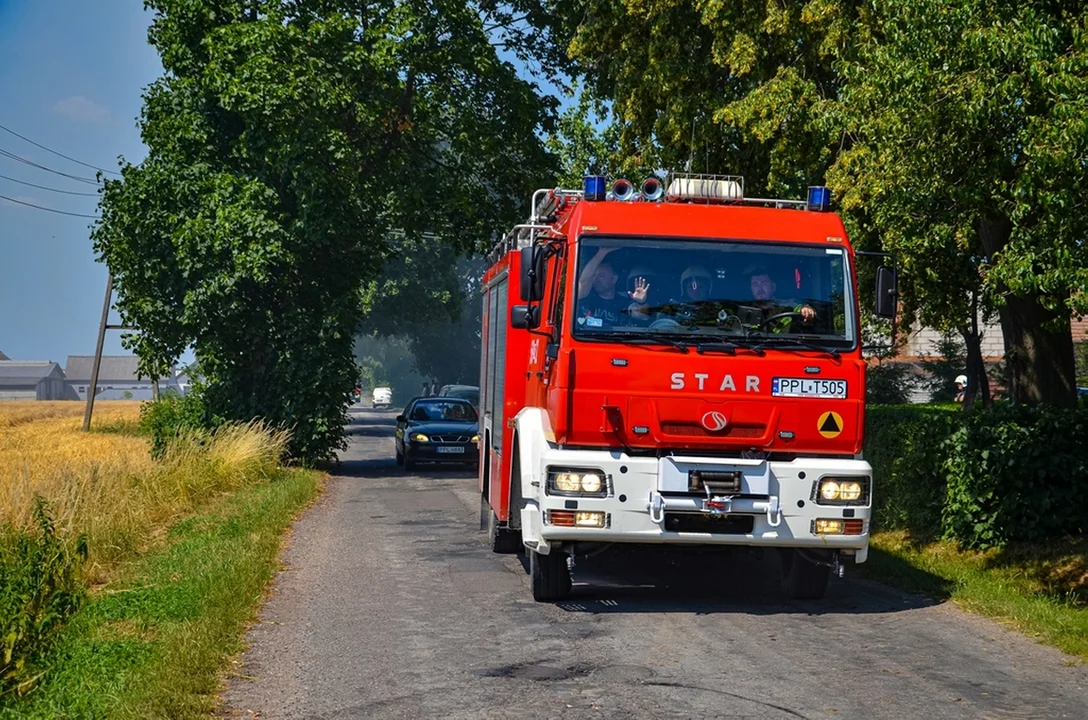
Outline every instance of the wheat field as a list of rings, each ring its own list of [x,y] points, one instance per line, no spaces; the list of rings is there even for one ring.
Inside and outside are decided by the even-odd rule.
[[[31,527],[36,497],[45,499],[58,530],[68,538],[86,537],[91,554],[85,568],[90,582],[106,582],[119,562],[145,551],[163,538],[170,525],[220,494],[269,478],[277,469],[288,439],[285,433],[270,431],[256,423],[223,427],[216,434],[192,433],[179,437],[161,461],[151,460],[148,440],[137,432],[141,403],[132,401],[104,401],[96,403],[91,433],[81,432],[84,404],[72,402],[0,402],[0,524]]]

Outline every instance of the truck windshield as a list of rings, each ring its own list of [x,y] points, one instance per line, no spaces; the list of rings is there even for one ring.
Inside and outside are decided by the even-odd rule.
[[[580,241],[573,332],[577,338],[629,342],[633,338],[659,336],[700,342],[714,338],[726,338],[735,343],[750,341],[767,348],[780,340],[783,347],[810,345],[840,349],[853,346],[857,332],[845,249],[838,246],[825,247],[782,243],[725,240],[715,241],[653,238],[613,238],[593,236]]]

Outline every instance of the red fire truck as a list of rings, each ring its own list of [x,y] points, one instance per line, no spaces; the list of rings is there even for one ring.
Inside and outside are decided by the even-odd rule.
[[[483,284],[480,480],[482,517],[494,552],[528,552],[533,596],[540,601],[560,600],[570,593],[573,557],[610,543],[750,546],[780,550],[784,591],[796,598],[822,598],[831,574],[841,574],[845,561],[866,561],[872,496],[871,467],[862,457],[865,368],[861,353],[856,256],[825,187],[812,187],[803,201],[746,198],[742,177],[672,175],[635,184],[620,178],[608,191],[604,177],[587,177],[581,190],[547,189],[534,193],[530,221],[513,228],[491,253]],[[876,269],[876,316],[890,318],[895,313],[895,263]]]

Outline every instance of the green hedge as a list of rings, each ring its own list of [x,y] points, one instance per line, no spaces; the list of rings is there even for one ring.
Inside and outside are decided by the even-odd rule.
[[[999,547],[1013,541],[1034,541],[1084,533],[1088,528],[1088,411],[1021,407],[998,403],[991,411],[960,412],[954,407],[912,406],[872,407],[867,410],[865,457],[874,467],[874,507],[876,528],[906,530],[923,539],[943,536],[971,548]]]
[[[873,489],[875,524],[879,529],[904,529],[924,539],[940,535],[942,510],[946,494],[946,484],[942,467],[944,457],[942,446],[958,425],[961,419],[955,406],[902,405],[898,406],[869,406],[866,411],[865,441],[864,452],[866,460],[873,466]]]

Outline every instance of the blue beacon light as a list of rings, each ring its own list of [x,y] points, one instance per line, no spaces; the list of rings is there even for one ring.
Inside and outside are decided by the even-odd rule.
[[[583,195],[584,200],[593,201],[605,201],[607,193],[605,176],[584,176]]]
[[[831,193],[829,188],[825,186],[810,186],[808,189],[807,202],[807,210],[819,212],[826,212],[830,210],[831,197]]]

